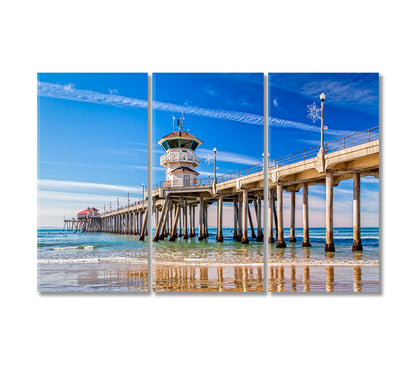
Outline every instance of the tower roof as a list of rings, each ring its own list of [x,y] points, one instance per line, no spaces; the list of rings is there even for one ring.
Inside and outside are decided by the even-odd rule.
[[[162,142],[168,139],[187,139],[192,140],[199,143],[197,144],[200,145],[203,143],[203,142],[194,136],[189,133],[185,131],[175,131],[165,136],[158,141],[158,144],[162,145]]]
[[[199,175],[199,173],[192,169],[188,167],[184,166],[181,166],[175,169],[171,172],[173,174],[180,173],[178,172],[183,173],[183,172],[192,174],[197,175]]]

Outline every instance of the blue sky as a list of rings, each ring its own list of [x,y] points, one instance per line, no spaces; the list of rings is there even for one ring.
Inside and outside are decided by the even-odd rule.
[[[269,135],[269,151],[271,159],[279,158],[312,147],[320,145],[320,121],[314,122],[308,118],[307,105],[314,103],[320,108],[320,93],[325,92],[324,123],[329,128],[325,133],[325,142],[337,139],[352,133],[378,126],[379,122],[379,77],[377,73],[270,73],[269,78],[269,114],[270,118]],[[378,226],[379,220],[379,186],[378,179],[371,177],[362,177],[361,182],[361,196],[362,226]],[[348,180],[340,183],[334,190],[334,226],[352,226],[352,181]],[[311,226],[325,226],[325,193],[324,186],[311,186],[309,190],[311,202],[310,221]],[[301,191],[297,195],[297,221],[301,226]],[[288,208],[291,204],[286,196],[285,221],[289,219]]]
[[[118,196],[122,205],[127,204],[127,192],[133,202],[141,197],[141,184],[147,185],[147,74],[126,73],[114,74],[74,74],[40,73],[38,79],[38,226],[61,226],[63,216],[73,216],[87,206],[94,206],[101,210],[103,205],[115,207]],[[158,160],[164,151],[157,141],[172,131],[172,115],[179,118],[183,109],[185,118],[184,127],[204,142],[197,150],[202,162],[197,169],[201,177],[213,176],[213,147],[217,148],[217,171],[219,175],[261,162],[263,150],[263,73],[154,73],[153,78],[153,183],[165,180],[165,173]],[[331,140],[378,125],[378,74],[269,74],[269,152],[272,159],[318,145],[320,140],[319,122],[313,123],[307,116],[306,106],[314,101],[319,105],[320,91],[325,90],[325,123],[328,127],[325,140]],[[362,178],[362,226],[378,226],[378,180],[374,178]],[[335,226],[352,226],[352,181],[343,181],[335,190]],[[310,187],[311,207],[311,226],[324,226],[325,219],[323,186]],[[231,207],[225,207],[225,225],[232,226]],[[301,228],[300,194],[296,221]],[[288,203],[285,195],[285,221],[288,222]],[[213,208],[208,224],[214,225],[215,213]]]
[[[204,142],[195,152],[201,157],[201,164],[196,170],[200,173],[200,177],[213,176],[214,169],[213,162],[213,148],[217,147],[217,174],[219,175],[246,167],[262,161],[263,145],[263,84],[258,84],[263,78],[263,74],[201,73],[154,73],[153,78],[153,146],[153,164],[154,168],[153,177],[154,183],[165,179],[164,169],[160,167],[159,158],[164,152],[163,147],[157,144],[158,140],[172,131],[172,115],[179,118],[183,109],[185,118],[184,128]]]
[[[97,74],[39,73],[38,79],[38,226],[62,226],[63,215],[71,217],[87,206],[94,206],[101,210],[105,204],[107,209],[112,201],[112,207],[116,206],[117,196],[120,200],[120,204],[126,204],[128,192],[132,201],[141,197],[142,183],[147,184],[147,74]]]

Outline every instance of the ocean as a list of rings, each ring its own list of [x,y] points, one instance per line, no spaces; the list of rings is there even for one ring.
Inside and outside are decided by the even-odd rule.
[[[144,292],[148,291],[147,241],[139,241],[138,236],[103,233],[75,233],[54,229],[38,229],[38,291],[43,292]],[[269,292],[378,292],[380,288],[379,275],[379,228],[362,228],[361,234],[363,247],[362,253],[351,252],[353,228],[334,228],[335,253],[326,254],[324,250],[325,236],[325,228],[310,228],[310,240],[312,247],[302,248],[302,229],[296,230],[296,243],[288,243],[289,229],[285,230],[286,249],[276,249],[274,244],[269,244],[268,260]],[[233,229],[223,229],[224,242],[216,243],[216,230],[211,228],[207,239],[200,241],[196,238],[185,240],[181,237],[172,243],[166,239],[152,244],[152,275],[154,292],[264,292],[264,258],[263,243],[259,243],[252,239],[249,231],[250,244],[244,245],[233,240]]]
[[[38,292],[146,292],[148,275],[147,266],[147,242],[138,240],[138,236],[128,235],[121,235],[106,233],[68,232],[61,229],[39,229],[37,247],[38,269]]]

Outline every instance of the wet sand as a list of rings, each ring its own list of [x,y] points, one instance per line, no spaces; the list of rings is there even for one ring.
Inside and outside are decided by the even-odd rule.
[[[263,264],[251,265],[195,265],[168,265],[154,265],[153,270],[153,291],[156,292],[253,292],[263,292]]]
[[[354,266],[335,264],[325,266],[318,264],[314,264],[302,266],[296,265],[273,265],[269,266],[269,291],[274,292],[340,292],[344,293],[353,292],[380,292],[379,275],[379,267],[371,263],[367,265],[360,263]]]
[[[269,264],[268,292],[340,292],[344,293],[353,292],[380,292],[379,277],[379,267],[376,261],[358,261],[354,263],[332,262],[315,262],[311,261],[305,265],[282,263]],[[183,264],[175,264],[163,263],[153,265],[153,292],[264,292],[264,281],[263,264]]]
[[[56,263],[38,263],[38,292],[50,292],[147,292],[148,288],[148,273],[146,265],[134,263],[100,262],[91,263],[91,262],[84,263],[80,262]]]

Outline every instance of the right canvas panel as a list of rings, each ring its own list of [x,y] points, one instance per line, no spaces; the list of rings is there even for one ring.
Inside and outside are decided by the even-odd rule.
[[[268,234],[269,292],[380,292],[379,268],[379,73],[269,73],[269,121],[268,216],[269,230]]]

